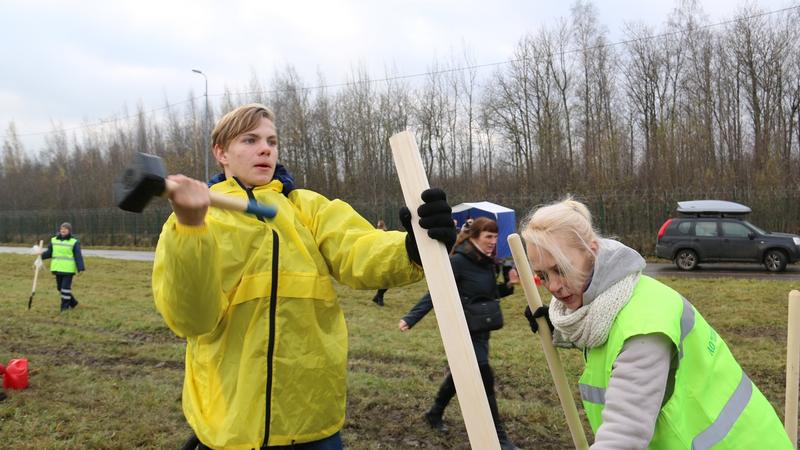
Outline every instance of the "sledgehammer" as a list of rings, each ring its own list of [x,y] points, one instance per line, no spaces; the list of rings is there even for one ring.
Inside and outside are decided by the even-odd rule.
[[[141,212],[153,197],[162,196],[176,187],[175,183],[166,179],[166,169],[162,159],[154,155],[138,152],[133,162],[114,184],[114,194],[117,205],[124,210],[134,212]],[[263,205],[256,202],[221,194],[209,192],[211,206],[223,209],[245,212],[269,218],[275,217],[277,211],[275,207]]]

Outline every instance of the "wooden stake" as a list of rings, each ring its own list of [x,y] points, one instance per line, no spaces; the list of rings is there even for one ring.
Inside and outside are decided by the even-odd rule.
[[[550,329],[544,317],[537,318],[538,334],[556,389],[576,449],[585,450],[589,448],[588,444],[569,385],[558,354],[553,344]],[[513,233],[507,238],[518,273],[523,286],[528,305],[532,312],[543,305],[537,288],[534,283],[533,275],[519,234]]]
[[[406,205],[412,213],[412,225],[423,265],[445,351],[455,385],[471,448],[483,450],[498,450],[500,447],[478,366],[446,248],[439,242],[429,238],[426,231],[419,226],[417,210],[422,203],[421,194],[429,185],[415,140],[411,132],[405,131],[390,137],[390,144]]]
[[[800,334],[798,333],[800,326],[800,291],[793,290],[789,293],[788,300],[787,348],[786,377],[785,414],[785,429],[795,449],[797,448],[798,410],[798,386],[800,383],[800,372],[799,368],[800,358]]]

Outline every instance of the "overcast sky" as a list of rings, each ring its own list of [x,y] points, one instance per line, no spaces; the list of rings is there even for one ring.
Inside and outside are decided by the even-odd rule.
[[[436,58],[443,60],[467,47],[476,65],[510,60],[519,38],[569,16],[571,0],[373,0],[307,1],[229,0],[225,1],[185,0],[0,0],[0,143],[13,120],[28,150],[37,150],[44,135],[54,123],[69,128],[122,115],[125,107],[132,112],[140,102],[146,111],[185,100],[189,94],[203,95],[204,79],[190,69],[200,69],[207,75],[209,97],[222,93],[225,87],[245,89],[254,72],[265,82],[277,70],[293,65],[308,85],[317,85],[317,72],[324,74],[327,83],[344,82],[354,66],[365,66],[372,77],[380,78],[386,66],[395,66],[399,74],[423,73]],[[612,41],[624,39],[625,23],[641,22],[659,29],[676,4],[668,0],[595,0],[595,5]],[[711,23],[729,20],[744,3],[738,0],[697,0]],[[797,4],[797,0],[759,0],[749,3],[769,12]]]

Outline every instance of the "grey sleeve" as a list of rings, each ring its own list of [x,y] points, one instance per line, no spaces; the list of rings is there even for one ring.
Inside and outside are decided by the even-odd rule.
[[[602,416],[603,422],[597,432],[591,450],[607,449],[646,449],[653,435],[656,421],[661,408],[666,388],[674,346],[665,334],[653,334],[634,336],[626,341],[614,364],[605,397],[606,401]]]

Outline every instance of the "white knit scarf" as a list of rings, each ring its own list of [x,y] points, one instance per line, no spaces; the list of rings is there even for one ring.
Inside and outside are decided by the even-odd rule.
[[[556,332],[553,340],[560,346],[564,344],[573,345],[580,348],[592,348],[602,345],[607,339],[612,323],[619,312],[627,303],[640,277],[640,273],[636,272],[627,276],[611,286],[587,306],[581,307],[574,311],[569,310],[563,302],[554,297],[551,300],[549,308],[549,316]]]

